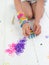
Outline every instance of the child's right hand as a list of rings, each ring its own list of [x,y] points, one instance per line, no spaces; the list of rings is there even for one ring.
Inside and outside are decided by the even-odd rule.
[[[22,27],[23,33],[24,36],[29,36],[30,34],[30,25],[28,23],[25,23],[25,25],[24,23]]]

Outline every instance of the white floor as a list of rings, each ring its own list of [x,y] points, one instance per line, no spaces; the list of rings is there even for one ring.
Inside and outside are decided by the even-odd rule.
[[[45,11],[42,19],[41,20],[40,24],[41,24],[42,29],[42,33],[38,36],[32,39],[28,39],[26,43],[26,47],[25,48],[24,53],[23,53],[19,56],[16,55],[10,56],[6,53],[4,52],[5,50],[8,46],[8,44],[12,44],[13,42],[17,43],[16,42],[22,38],[23,38],[22,31],[18,23],[16,22],[18,21],[16,17],[14,24],[12,24],[12,20],[14,15],[16,15],[16,10],[15,12],[14,4],[12,0],[8,1],[9,0],[0,0],[0,65],[49,65],[49,0],[47,0],[46,4],[45,5]],[[47,36],[48,36],[48,38],[44,37]],[[42,42],[42,46],[41,44]]]

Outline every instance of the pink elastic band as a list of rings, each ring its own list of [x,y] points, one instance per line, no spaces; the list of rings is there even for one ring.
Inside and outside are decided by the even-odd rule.
[[[17,16],[18,18],[19,19],[24,16],[24,14],[20,14]]]

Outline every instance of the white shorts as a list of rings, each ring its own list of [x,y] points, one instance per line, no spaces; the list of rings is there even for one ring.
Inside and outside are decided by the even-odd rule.
[[[29,3],[34,3],[38,1],[36,0],[21,0],[22,2],[27,1],[31,2]],[[44,0],[45,3],[47,0]]]
[[[22,2],[27,1],[31,2],[29,3],[34,3],[38,0],[21,0]]]

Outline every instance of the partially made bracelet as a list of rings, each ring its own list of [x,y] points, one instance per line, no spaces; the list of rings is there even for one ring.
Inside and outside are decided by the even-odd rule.
[[[28,21],[27,17],[25,17],[24,13],[18,12],[17,17],[20,21],[20,22],[22,28],[23,24],[28,23]]]

